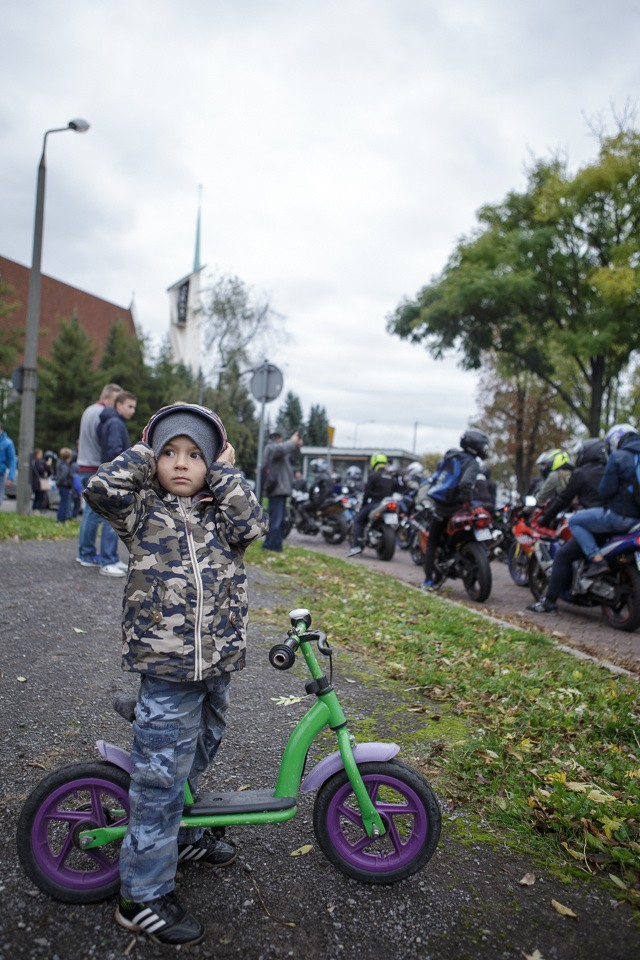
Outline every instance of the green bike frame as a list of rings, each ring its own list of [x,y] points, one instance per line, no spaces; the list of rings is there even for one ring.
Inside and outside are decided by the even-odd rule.
[[[335,732],[341,759],[357,800],[366,833],[370,838],[385,834],[385,826],[374,806],[361,777],[353,751],[353,740],[348,731],[346,720],[337,695],[325,677],[312,648],[312,639],[317,639],[317,634],[305,635],[307,623],[302,619],[295,623],[290,635],[294,645],[298,646],[315,684],[316,701],[300,719],[290,735],[281,760],[275,788],[272,794],[273,798],[291,798],[292,803],[284,809],[242,812],[241,803],[237,804],[238,812],[217,814],[209,813],[199,815],[189,783],[185,783],[185,807],[195,810],[182,818],[180,827],[222,827],[239,825],[280,823],[296,817],[298,808],[296,802],[299,792],[307,755],[313,741],[324,728],[328,727]],[[79,838],[83,849],[95,848],[123,839],[128,827],[120,826],[98,827],[82,831]],[[246,791],[247,799],[251,797],[251,791]],[[125,756],[124,751],[118,753]]]

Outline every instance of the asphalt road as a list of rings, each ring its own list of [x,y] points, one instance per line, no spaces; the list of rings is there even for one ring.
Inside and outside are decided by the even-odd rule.
[[[207,938],[189,952],[194,958],[328,960],[357,957],[361,960],[521,960],[525,956],[556,960],[631,960],[640,954],[640,938],[627,906],[617,904],[594,880],[563,885],[528,858],[507,850],[497,837],[490,843],[472,836],[460,841],[468,810],[441,797],[444,830],[437,852],[424,870],[406,882],[388,887],[370,887],[339,874],[320,854],[312,830],[312,798],[304,797],[297,819],[275,828],[238,828],[232,835],[239,845],[239,860],[224,872],[184,867],[178,877],[179,896],[205,922]],[[135,690],[135,679],[120,672],[119,615],[123,584],[75,564],[75,542],[0,542],[0,608],[2,612],[2,653],[0,683],[2,791],[0,799],[0,823],[4,840],[0,848],[0,960],[114,960],[122,957],[153,958],[174,952],[130,935],[113,923],[113,901],[84,907],[57,903],[34,887],[19,867],[14,839],[16,818],[27,795],[48,770],[95,756],[94,741],[100,737],[128,747],[129,728],[109,707],[117,689]],[[272,786],[283,743],[306,704],[281,705],[272,698],[304,694],[301,664],[285,673],[273,671],[266,656],[274,639],[282,639],[288,625],[286,611],[306,603],[294,585],[262,568],[250,570],[250,652],[248,668],[233,680],[229,730],[210,776],[223,789]],[[334,679],[354,734],[366,728],[366,739],[388,739],[387,718],[391,709],[403,760],[424,767],[425,759],[411,737],[421,716],[406,710],[414,695],[401,684],[380,680],[374,664],[339,648]],[[559,915],[550,904],[554,899],[575,911],[576,919]],[[537,875],[532,887],[519,882],[531,870]],[[313,846],[308,855],[290,856],[305,843]]]
[[[516,586],[511,577],[506,563],[493,562],[491,566],[493,583],[491,595],[485,603],[479,604],[468,599],[461,581],[447,580],[439,595],[515,625],[542,631],[552,636],[558,642],[631,671],[640,675],[640,631],[628,633],[611,628],[605,620],[599,607],[584,608],[571,606],[560,599],[558,614],[534,614],[525,608],[534,601],[530,589]],[[365,549],[363,553],[347,562],[365,565],[420,588],[424,578],[422,568],[415,565],[407,551],[397,550],[391,562],[380,562],[371,550]],[[347,559],[348,544],[328,545],[319,537],[304,536],[292,530],[289,540],[292,544]]]

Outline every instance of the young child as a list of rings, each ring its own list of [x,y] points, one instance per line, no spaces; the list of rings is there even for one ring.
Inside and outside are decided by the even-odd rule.
[[[84,491],[90,507],[110,522],[131,553],[123,610],[123,668],[142,674],[133,732],[129,828],[122,846],[120,862],[121,888],[115,920],[128,930],[147,933],[157,942],[176,945],[200,942],[205,935],[203,925],[180,905],[173,891],[178,860],[224,866],[234,861],[236,848],[199,830],[179,830],[186,778],[195,794],[199,779],[215,755],[224,731],[231,673],[245,666],[247,593],[243,556],[246,546],[267,532],[266,516],[246,481],[234,466],[235,454],[218,415],[203,406],[181,403],[162,408],[149,421],[139,442],[99,469]]]

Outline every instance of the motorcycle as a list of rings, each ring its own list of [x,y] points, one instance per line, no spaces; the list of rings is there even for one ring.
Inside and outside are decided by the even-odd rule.
[[[449,518],[444,535],[436,551],[433,575],[433,587],[438,590],[448,578],[461,578],[467,595],[476,602],[484,602],[490,595],[492,584],[492,577],[489,554],[493,541],[491,512],[480,506],[472,507],[464,506]],[[420,564],[424,563],[429,533],[429,524],[420,533],[419,548]],[[418,551],[415,546],[412,550],[412,557],[417,564]]]
[[[353,508],[351,498],[345,494],[333,494],[324,500],[305,509],[310,500],[309,494],[303,491],[293,490],[288,502],[283,527],[283,537],[287,537],[293,527],[301,534],[314,536],[320,533],[328,544],[340,544],[349,536],[353,519]]]
[[[594,576],[585,576],[590,563],[584,558],[574,561],[571,586],[560,598],[576,606],[601,606],[603,614],[610,626],[621,631],[632,632],[640,626],[640,523],[629,531],[606,539],[599,549],[610,568]],[[537,541],[529,561],[529,587],[536,600],[540,598],[546,589],[554,557],[562,539],[568,539],[562,528],[559,532],[546,531]]]
[[[398,500],[394,497],[384,497],[369,515],[364,534],[364,546],[374,549],[378,558],[383,561],[390,561],[394,556],[396,544],[396,533],[399,521]]]

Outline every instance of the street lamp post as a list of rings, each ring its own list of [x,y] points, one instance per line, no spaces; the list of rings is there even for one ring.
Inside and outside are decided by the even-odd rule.
[[[29,514],[31,506],[31,454],[34,446],[38,347],[41,292],[41,262],[46,168],[45,157],[47,136],[52,133],[72,130],[82,133],[89,129],[89,124],[80,118],[69,121],[66,127],[47,130],[44,135],[42,153],[38,169],[32,261],[29,283],[23,369],[23,376],[19,438],[19,470],[16,494],[16,507],[18,514]]]

